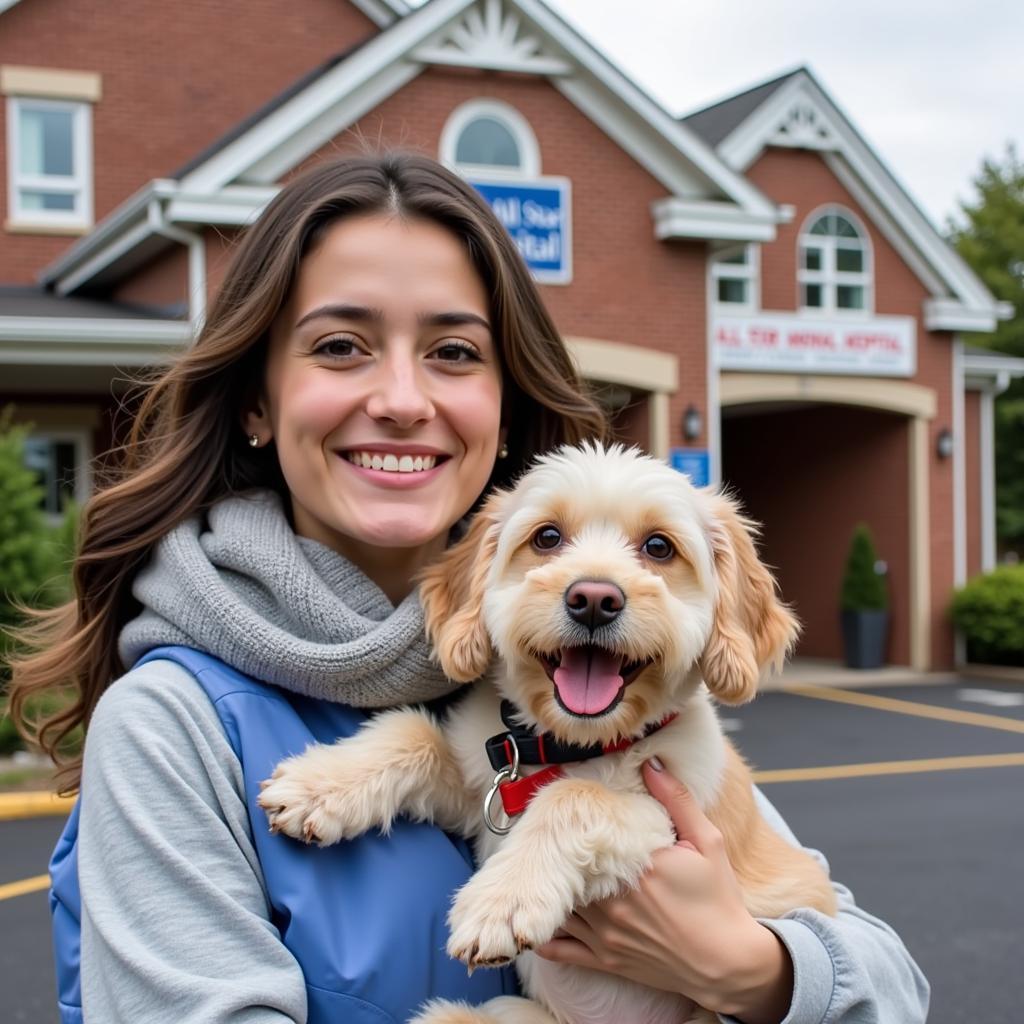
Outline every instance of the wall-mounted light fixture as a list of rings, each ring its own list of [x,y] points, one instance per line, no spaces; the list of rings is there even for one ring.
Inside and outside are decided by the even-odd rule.
[[[943,428],[939,433],[936,440],[936,452],[940,459],[947,459],[953,454],[954,448],[954,438],[952,432],[949,428]]]
[[[690,404],[686,409],[683,415],[682,426],[683,434],[685,441],[693,441],[699,438],[702,432],[703,423],[700,412],[695,405]]]

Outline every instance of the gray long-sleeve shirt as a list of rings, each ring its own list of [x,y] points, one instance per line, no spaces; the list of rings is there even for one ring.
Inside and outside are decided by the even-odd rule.
[[[246,809],[241,768],[207,695],[183,668],[157,660],[128,673],[104,694],[90,724],[84,764],[79,860],[82,900],[82,981],[85,1024],[300,1024],[307,1019],[302,971],[270,921],[267,895]],[[882,922],[859,909],[848,889],[836,884],[840,913],[834,919],[806,909],[766,923],[780,937],[794,959],[794,1002],[784,1024],[918,1024],[926,1019],[929,987],[897,935]],[[790,841],[797,842],[777,811],[758,793],[765,818]]]

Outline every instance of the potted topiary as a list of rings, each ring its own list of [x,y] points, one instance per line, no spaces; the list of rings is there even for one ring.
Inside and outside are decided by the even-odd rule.
[[[847,667],[861,669],[879,668],[884,664],[889,618],[885,565],[878,560],[872,536],[867,526],[862,523],[854,529],[842,583],[841,602],[841,622],[844,646],[844,660]]]

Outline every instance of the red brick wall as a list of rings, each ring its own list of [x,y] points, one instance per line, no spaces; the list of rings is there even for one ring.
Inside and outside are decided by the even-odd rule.
[[[793,407],[755,415],[727,415],[723,420],[723,478],[738,493],[747,511],[764,526],[760,547],[764,561],[775,568],[784,600],[792,603],[804,627],[796,652],[803,656],[836,659],[842,658],[839,612],[840,586],[852,531],[860,521],[871,527],[879,557],[887,561],[892,614],[888,658],[894,664],[909,664],[908,421],[904,417],[847,406]]]
[[[851,210],[867,228],[873,253],[874,281],[874,309],[877,314],[911,316],[918,320],[918,370],[912,382],[934,390],[937,400],[937,416],[930,422],[928,444],[930,519],[932,662],[937,667],[953,665],[953,632],[947,613],[953,582],[953,460],[939,460],[934,451],[939,431],[952,426],[952,346],[949,334],[924,331],[921,322],[923,301],[929,296],[924,287],[816,152],[769,148],[751,167],[746,176],[777,203],[793,205],[797,211],[792,223],[779,226],[777,240],[762,248],[762,304],[764,309],[793,310],[797,308],[796,262],[798,233],[807,216],[820,205],[839,204]]]
[[[151,178],[167,176],[316,65],[375,33],[376,27],[347,0],[302,0],[301,5],[281,0],[252,0],[244,5],[221,0],[173,5],[147,0],[135,0],[128,5],[99,0],[28,0],[2,14],[0,62],[59,70],[81,70],[101,73],[103,94],[93,111],[95,219],[99,220]],[[3,234],[0,249],[0,282],[28,282],[70,244],[66,237]],[[6,103],[0,103],[0,165],[6,174]],[[7,188],[0,189],[0,224],[7,218]]]
[[[478,96],[501,99],[515,107],[531,124],[540,146],[543,174],[567,176],[572,180],[573,281],[567,286],[541,286],[543,296],[563,334],[634,344],[680,355],[680,389],[671,402],[672,443],[682,443],[680,422],[686,405],[695,403],[706,423],[706,388],[705,245],[655,242],[649,203],[668,191],[570,103],[547,80],[520,76],[432,69],[425,72],[303,164],[363,147],[362,138],[437,155],[441,129],[453,108]]]
[[[980,442],[981,432],[981,394],[976,391],[966,391],[964,405],[964,443],[966,499],[966,564],[968,579],[982,572],[981,462]]]
[[[170,242],[168,249],[122,282],[113,290],[111,297],[114,301],[144,306],[163,307],[186,301],[188,296],[188,256],[186,246]]]

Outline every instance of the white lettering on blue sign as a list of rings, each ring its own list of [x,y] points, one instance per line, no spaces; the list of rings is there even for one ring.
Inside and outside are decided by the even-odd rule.
[[[488,202],[496,216],[508,233],[537,280],[549,283],[568,283],[571,279],[571,237],[570,182],[561,178],[545,178],[530,182],[512,180],[505,182],[473,182],[474,186]]]

